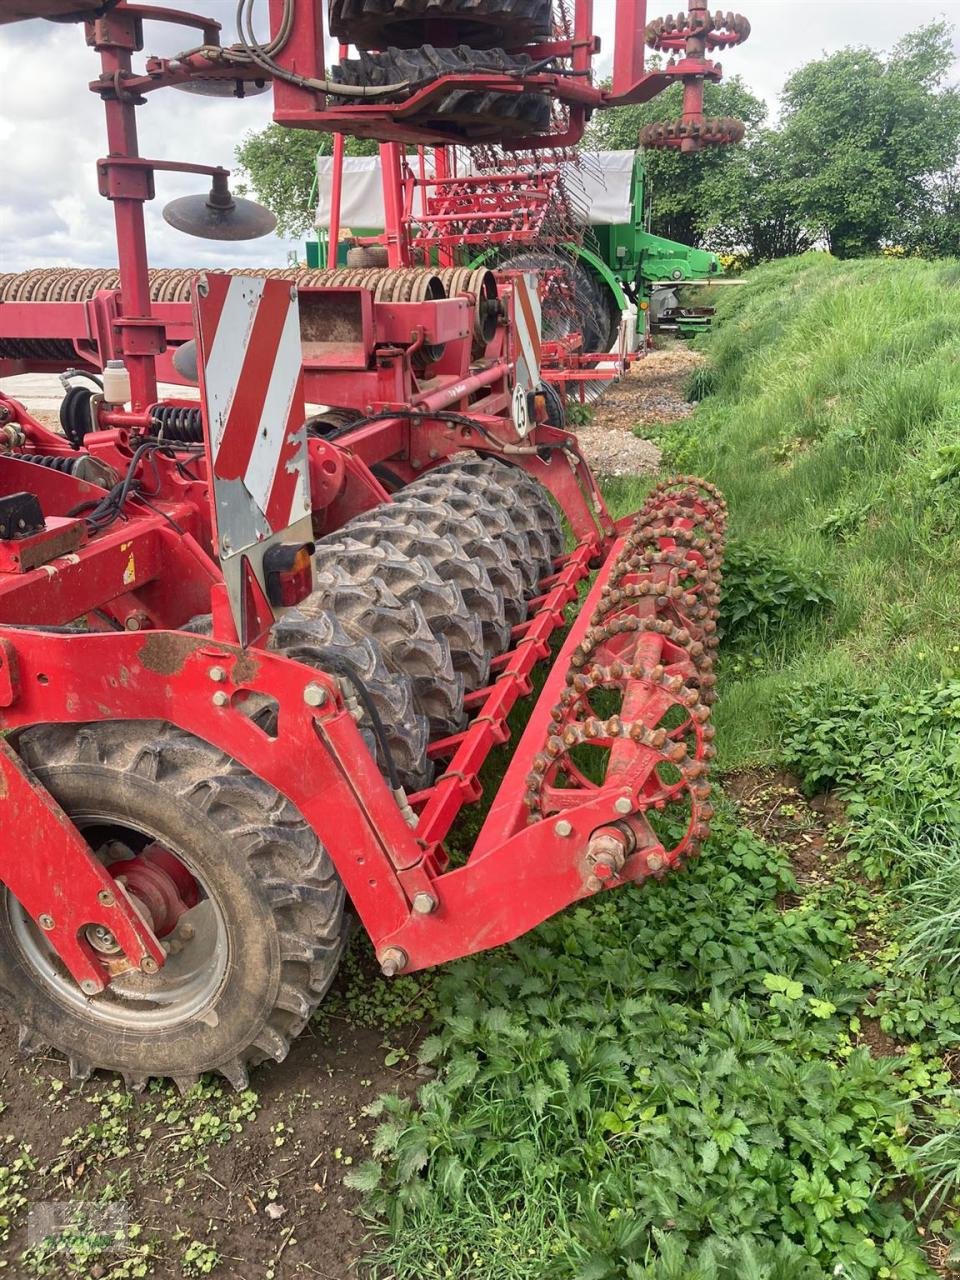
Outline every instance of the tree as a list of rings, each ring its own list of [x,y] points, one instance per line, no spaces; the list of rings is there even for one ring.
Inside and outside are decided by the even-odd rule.
[[[750,264],[800,254],[814,247],[817,236],[806,227],[800,213],[797,186],[785,178],[788,168],[783,137],[773,128],[757,131],[746,145],[730,149],[729,161],[706,176],[702,196],[708,212],[704,235],[705,246],[716,251],[745,254]]]
[[[707,181],[737,162],[737,147],[725,147],[684,154],[674,150],[647,150],[645,156],[648,184],[652,197],[652,231],[680,242],[696,245],[701,243],[712,216]],[[637,148],[640,129],[647,124],[679,118],[682,114],[682,88],[678,83],[648,103],[596,112],[584,144],[592,149],[633,150]],[[717,84],[708,81],[705,86],[705,113],[708,117],[731,116],[743,120],[750,130],[759,126],[766,116],[766,105],[751,92],[739,76]]]
[[[316,156],[332,154],[332,135],[306,130],[292,129],[272,124],[261,131],[248,133],[237,149],[237,158],[257,199],[277,215],[279,235],[295,238],[313,226],[314,206],[312,195],[316,178]],[[377,154],[376,143],[347,137],[346,152],[351,155]]]
[[[920,222],[943,174],[955,164],[960,146],[960,92],[946,83],[953,61],[952,28],[942,20],[921,28],[904,38],[888,57],[866,48],[849,48],[804,66],[788,79],[782,97],[783,178],[795,192],[798,213],[805,224],[820,234],[837,257],[854,257],[876,252],[883,243],[902,240],[905,229]]]

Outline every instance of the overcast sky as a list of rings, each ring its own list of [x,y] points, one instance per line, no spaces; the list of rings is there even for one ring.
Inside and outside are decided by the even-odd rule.
[[[0,186],[0,272],[45,265],[112,265],[112,217],[109,205],[97,195],[94,162],[104,149],[101,102],[85,88],[98,72],[96,57],[85,45],[81,28],[33,21],[0,28],[0,153],[3,165]],[[908,30],[943,15],[960,29],[960,0],[740,0],[754,30],[748,43],[723,57],[728,74],[738,73],[773,107],[785,78],[803,62],[853,43],[889,50]],[[247,130],[263,127],[270,119],[270,94],[244,101],[199,98],[171,89],[154,94],[140,112],[142,152],[147,156],[233,166],[235,144]],[[161,220],[159,208],[171,198],[198,191],[198,180],[160,173],[157,178],[158,200],[146,208],[153,265],[220,266],[245,262],[284,266],[291,245],[272,237],[248,244],[219,246],[176,233]],[[171,55],[191,42],[188,34],[156,24],[147,24],[147,51]],[[235,0],[186,0],[182,7],[219,18],[225,28],[225,43],[233,40]],[[596,0],[597,23],[607,56],[612,48],[614,0]],[[650,1],[650,15],[679,7],[676,0]]]

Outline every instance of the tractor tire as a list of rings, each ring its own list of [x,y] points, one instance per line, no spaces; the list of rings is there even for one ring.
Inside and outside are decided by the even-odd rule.
[[[345,942],[344,889],[328,854],[291,802],[215,747],[161,722],[100,722],[90,725],[45,725],[20,732],[14,744],[37,780],[65,810],[108,865],[162,853],[192,885],[193,905],[166,934],[169,958],[157,975],[121,974],[98,996],[85,998],[14,897],[4,889],[0,912],[0,999],[20,1026],[20,1045],[27,1054],[47,1045],[68,1057],[72,1077],[83,1080],[96,1068],[119,1072],[129,1088],[141,1089],[151,1077],[172,1077],[183,1090],[206,1072],[219,1072],[239,1091],[247,1087],[249,1067],[269,1058],[281,1062],[333,981]]]
[[[553,572],[553,561],[564,552],[564,537],[560,516],[545,487],[519,467],[508,465],[494,458],[474,454],[461,456],[439,466],[429,474],[453,477],[457,484],[479,486],[497,503],[508,510],[514,525],[527,539],[528,553],[536,566],[537,581]]]
[[[327,581],[335,581],[342,571],[355,583],[363,584],[374,578],[381,580],[399,601],[419,607],[433,636],[449,645],[454,671],[462,675],[465,691],[470,692],[485,685],[489,674],[489,658],[485,655],[480,621],[468,608],[456,582],[442,580],[426,557],[407,555],[386,537],[363,541],[353,538],[344,528],[317,541],[314,558],[316,589],[322,592]]]
[[[331,611],[317,610],[310,619],[291,609],[271,629],[267,648],[336,678],[361,732],[382,773],[389,777],[386,750],[404,789],[419,790],[432,780],[432,766],[426,754],[429,733],[426,719],[415,711],[412,683],[408,676],[388,669],[375,639],[349,636]],[[240,708],[266,732],[273,732],[278,715],[273,700],[249,697]],[[363,686],[379,718],[385,741],[381,744],[356,689],[358,683]],[[212,616],[200,615],[182,629],[189,633],[212,635]]]
[[[522,575],[524,599],[538,595],[540,579],[552,571],[552,549],[558,537],[562,540],[556,516],[545,490],[535,482],[530,510],[523,506],[531,501],[529,489],[522,495],[515,486],[525,474],[493,459],[488,462],[474,454],[465,455],[432,469],[402,491],[403,497],[425,502],[445,503],[461,515],[480,516],[493,538],[507,547],[509,558]]]
[[[469,560],[482,566],[495,590],[502,598],[506,623],[511,628],[526,620],[527,609],[523,574],[517,560],[522,554],[522,538],[517,532],[509,533],[507,523],[499,508],[485,502],[477,502],[463,494],[456,508],[448,502],[432,499],[432,495],[423,490],[423,497],[418,497],[416,487],[406,486],[398,489],[388,511],[392,520],[426,528],[437,537],[454,541]]]
[[[459,731],[465,722],[463,675],[455,671],[447,635],[432,630],[421,606],[415,598],[399,599],[387,581],[376,572],[377,565],[371,558],[361,570],[366,576],[358,580],[331,556],[313,594],[298,605],[298,612],[311,619],[324,612],[333,613],[348,636],[356,640],[371,639],[376,643],[388,671],[408,677],[412,685],[414,710],[428,720],[431,736],[446,736]],[[399,573],[400,581],[409,586],[406,572]],[[354,554],[352,564],[361,565],[360,555]]]
[[[341,529],[343,536],[372,547],[388,544],[409,558],[426,561],[438,578],[457,587],[469,614],[479,621],[485,660],[481,665],[485,681],[489,673],[489,660],[509,648],[510,626],[506,620],[503,593],[494,586],[482,562],[468,555],[458,538],[451,533],[441,534],[427,524],[409,517],[398,518],[391,503],[357,517]],[[471,661],[469,671],[459,660],[450,637],[455,669],[463,669],[467,691],[481,686],[471,682],[480,674],[472,670],[476,662]]]
[[[493,46],[514,47],[548,38],[552,31],[552,0],[399,0],[331,0],[329,12],[330,33],[342,41],[362,49],[378,49],[387,46],[402,48],[419,48],[428,43],[443,43],[445,32],[456,31],[456,40],[477,49]]]
[[[379,53],[361,52],[359,59],[347,59],[332,67],[331,76],[336,83],[365,87],[410,86],[378,98],[338,96],[338,102],[343,105],[405,100],[416,87],[448,75],[474,75],[483,71],[519,76],[532,64],[527,55],[510,55],[499,49],[480,52],[464,45],[442,50],[428,44],[410,51],[390,47]],[[455,89],[425,105],[416,113],[404,117],[407,122],[461,136],[468,145],[549,131],[551,120],[551,99],[544,93],[532,91],[513,93],[472,88]]]

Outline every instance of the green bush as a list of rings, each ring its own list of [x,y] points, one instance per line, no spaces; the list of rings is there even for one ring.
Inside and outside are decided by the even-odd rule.
[[[800,562],[786,560],[770,548],[735,542],[727,548],[725,556],[720,621],[723,640],[732,641],[747,635],[763,639],[776,631],[801,626],[814,613],[835,603],[823,573]]]

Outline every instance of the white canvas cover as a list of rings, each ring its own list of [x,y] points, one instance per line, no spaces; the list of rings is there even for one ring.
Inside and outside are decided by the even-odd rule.
[[[587,212],[590,225],[616,225],[632,221],[631,190],[635,154],[631,151],[606,151],[591,154],[582,167],[565,163],[566,177],[574,202]],[[381,171],[379,157],[349,157],[344,158],[344,169],[340,224],[342,228],[383,228],[385,220]],[[317,226],[326,230],[330,223],[330,197],[333,169],[333,157],[321,156],[317,158],[318,189]]]

